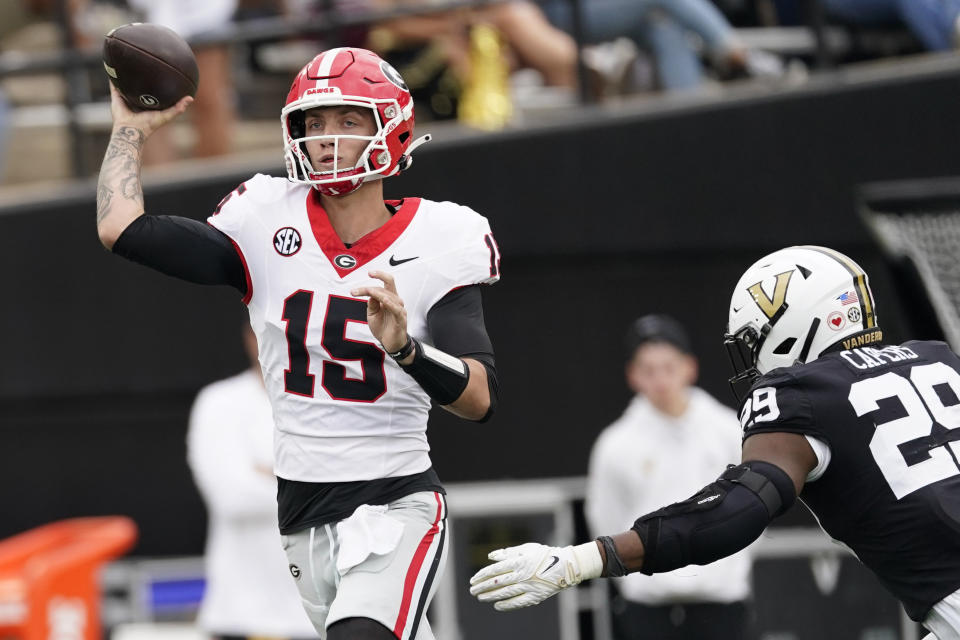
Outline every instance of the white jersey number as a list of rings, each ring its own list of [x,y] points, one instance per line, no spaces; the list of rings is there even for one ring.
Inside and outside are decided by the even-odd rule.
[[[754,390],[752,394],[745,402],[740,415],[741,426],[745,428],[755,423],[775,421],[781,415],[777,400],[775,387],[762,387]]]
[[[365,300],[330,295],[324,317],[321,344],[333,360],[322,360],[321,386],[333,399],[358,402],[374,402],[386,392],[386,378],[384,370],[384,352],[374,343],[350,339],[345,336],[348,322],[367,324],[367,305]],[[289,356],[289,366],[284,373],[285,392],[313,398],[315,377],[310,372],[311,364],[306,339],[314,296],[312,291],[300,290],[285,298],[282,314]],[[347,368],[335,361],[360,361],[363,375],[360,379],[347,377]]]
[[[909,379],[892,372],[854,383],[850,388],[849,400],[859,417],[879,410],[882,403],[888,403],[896,399],[902,407],[897,418],[878,424],[870,443],[870,449],[877,464],[898,500],[915,491],[938,481],[960,474],[956,458],[960,451],[949,430],[960,428],[960,401],[946,406],[941,398],[949,392],[954,400],[960,398],[960,373],[942,362],[912,367]],[[887,411],[898,411],[897,405],[886,405]]]

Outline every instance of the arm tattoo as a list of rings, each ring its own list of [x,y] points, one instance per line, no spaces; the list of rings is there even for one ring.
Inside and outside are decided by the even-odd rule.
[[[103,184],[99,184],[97,191],[97,224],[99,225],[106,217],[108,213],[113,194],[112,190]]]
[[[130,200],[138,200],[143,202],[142,189],[138,175],[130,175],[123,179],[121,186],[121,194],[126,198]]]
[[[97,221],[98,225],[113,213],[115,209],[124,208],[134,217],[143,211],[143,195],[140,179],[141,151],[146,138],[140,130],[124,125],[113,132],[100,170],[97,193]],[[114,195],[119,195],[121,199],[115,199]]]

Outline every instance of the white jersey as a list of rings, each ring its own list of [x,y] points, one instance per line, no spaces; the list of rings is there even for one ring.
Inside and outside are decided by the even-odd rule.
[[[387,356],[366,323],[366,299],[351,297],[350,290],[363,286],[383,286],[367,274],[374,268],[392,273],[407,312],[408,334],[429,343],[426,312],[449,292],[460,287],[499,280],[499,255],[486,219],[467,207],[407,197],[387,223],[346,248],[331,226],[313,188],[258,173],[229,195],[208,222],[231,238],[244,260],[248,279],[246,302],[259,346],[260,363],[272,405],[275,424],[275,472],[282,479],[309,482],[344,482],[410,475],[430,468],[426,428],[430,399],[420,386]]]

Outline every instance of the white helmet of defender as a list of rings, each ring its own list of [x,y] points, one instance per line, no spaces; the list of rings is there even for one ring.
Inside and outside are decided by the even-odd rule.
[[[741,276],[731,298],[725,342],[736,374],[730,380],[732,387],[775,369],[812,361],[836,342],[863,332],[875,331],[869,342],[880,340],[874,301],[865,271],[850,258],[832,249],[816,246],[796,246],[779,250],[760,259]]]

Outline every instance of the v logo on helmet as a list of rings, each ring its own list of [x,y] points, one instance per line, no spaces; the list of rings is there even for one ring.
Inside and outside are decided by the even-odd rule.
[[[752,296],[762,311],[769,319],[773,319],[775,315],[779,312],[784,303],[787,289],[792,276],[794,272],[791,270],[776,275],[776,281],[772,297],[768,296],[761,286],[762,282],[758,282],[748,287],[748,291]]]

